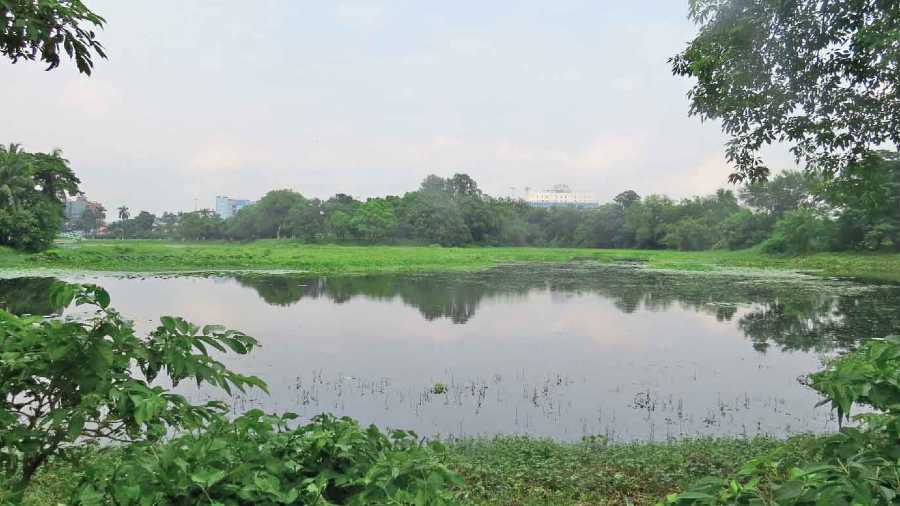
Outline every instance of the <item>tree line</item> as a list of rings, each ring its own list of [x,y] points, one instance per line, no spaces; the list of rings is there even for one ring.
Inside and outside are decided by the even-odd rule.
[[[900,250],[900,160],[894,152],[878,152],[847,168],[841,175],[827,179],[801,171],[785,171],[767,180],[747,183],[735,191],[722,189],[711,195],[675,200],[662,195],[641,196],[630,189],[619,194],[610,202],[591,209],[568,207],[537,208],[521,200],[488,196],[466,173],[449,177],[427,176],[418,189],[399,196],[371,198],[361,201],[343,193],[327,199],[310,198],[288,189],[270,191],[259,202],[243,208],[226,221],[210,210],[156,216],[144,211],[110,225],[111,237],[217,240],[293,239],[305,242],[438,244],[444,246],[550,246],[693,250],[750,248],[760,244],[765,252],[799,254],[831,250]]]

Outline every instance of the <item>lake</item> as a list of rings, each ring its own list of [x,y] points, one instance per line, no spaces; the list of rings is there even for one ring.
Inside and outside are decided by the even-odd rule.
[[[771,435],[836,429],[837,421],[826,407],[814,408],[819,396],[803,385],[803,375],[818,369],[822,360],[868,337],[900,332],[900,288],[791,274],[767,275],[651,272],[629,265],[607,266],[575,263],[555,266],[509,266],[478,273],[415,275],[377,275],[321,278],[294,274],[114,275],[86,274],[58,276],[65,281],[97,283],[110,291],[114,306],[143,330],[156,326],[160,315],[180,315],[197,324],[219,323],[257,337],[262,346],[247,357],[227,357],[225,362],[240,372],[261,376],[270,385],[271,395],[256,393],[229,400],[235,412],[258,406],[271,411],[294,411],[306,419],[325,410],[389,428],[413,429],[422,435],[447,437],[504,434],[525,434],[571,440],[598,434],[614,441],[655,440],[701,435]],[[47,292],[52,278],[29,277],[0,280],[0,305],[15,313],[50,314]],[[199,401],[210,394],[178,388]]]

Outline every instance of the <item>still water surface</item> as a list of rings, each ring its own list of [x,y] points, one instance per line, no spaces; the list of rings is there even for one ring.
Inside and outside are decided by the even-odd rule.
[[[819,369],[822,360],[866,337],[900,332],[900,288],[793,276],[769,277],[649,272],[630,267],[566,266],[496,268],[488,273],[403,276],[383,275],[337,278],[313,278],[296,275],[117,276],[83,275],[62,276],[63,280],[101,284],[111,293],[114,306],[144,330],[156,325],[158,315],[180,315],[197,324],[220,323],[255,336],[263,346],[246,357],[227,357],[226,362],[241,372],[258,375],[269,383],[272,395],[256,394],[230,400],[236,412],[256,406],[273,411],[294,411],[307,418],[325,410],[387,427],[412,429],[424,435],[460,436],[520,433],[573,440],[586,435],[604,435],[615,441],[654,440],[695,435],[774,434],[835,429],[836,421],[826,408],[813,408],[819,397],[802,384],[802,374]],[[50,278],[0,279],[0,305],[13,311],[45,314],[54,310],[45,303]],[[209,394],[185,391],[199,400]]]

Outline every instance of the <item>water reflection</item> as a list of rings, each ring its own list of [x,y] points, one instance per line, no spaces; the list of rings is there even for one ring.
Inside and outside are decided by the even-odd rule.
[[[446,318],[457,324],[464,324],[473,318],[484,300],[522,298],[531,292],[546,290],[558,295],[598,294],[609,299],[626,315],[641,310],[660,312],[675,306],[712,315],[719,321],[730,322],[738,315],[738,308],[744,306],[751,309],[738,317],[737,324],[758,351],[763,352],[776,345],[779,349],[824,352],[850,346],[860,339],[900,332],[900,288],[893,286],[857,286],[845,281],[792,278],[765,279],[754,276],[689,275],[621,268],[574,268],[570,266],[523,271],[512,268],[499,268],[484,273],[416,276],[385,275],[333,278],[254,274],[234,277],[240,285],[254,290],[269,304],[287,306],[309,299],[325,298],[339,305],[358,296],[374,300],[399,300],[419,311],[426,320]]]
[[[484,301],[525,299],[531,292],[548,291],[559,299],[592,293],[607,298],[623,313],[630,314],[640,310],[656,312],[666,311],[674,306],[714,316],[717,321],[730,322],[734,320],[757,351],[764,352],[775,346],[779,349],[823,352],[850,347],[860,339],[900,333],[900,287],[893,285],[863,286],[844,281],[784,277],[771,279],[752,276],[667,273],[619,267],[579,267],[570,265],[523,270],[512,267],[497,268],[486,272],[418,275],[376,275],[328,278],[286,274],[245,274],[213,278],[222,281],[233,279],[241,286],[252,289],[268,305],[288,307],[304,300],[326,299],[339,305],[357,298],[380,301],[398,300],[415,309],[428,321],[446,318],[456,324],[465,324],[473,318]],[[18,314],[48,315],[58,312],[49,302],[49,291],[55,279],[46,277],[0,278],[0,308]],[[750,309],[739,314],[740,306]]]
[[[52,306],[50,300],[50,289],[57,280],[49,277],[23,277],[10,279],[0,279],[0,309],[16,314],[47,315],[58,313],[62,308]]]
[[[796,380],[798,376],[820,368],[823,356],[867,337],[900,332],[900,290],[893,286],[874,286],[801,277],[766,277],[667,273],[576,264],[563,266],[503,268],[470,274],[337,277],[325,278],[291,275],[128,276],[72,275],[66,281],[99,283],[110,291],[115,306],[142,330],[157,325],[159,315],[177,314],[197,323],[220,323],[257,337],[263,346],[247,357],[226,356],[226,363],[243,373],[258,375],[269,383],[271,394],[227,399],[237,412],[254,406],[271,411],[294,411],[309,417],[325,410],[387,427],[411,428],[424,435],[522,433],[572,439],[599,433],[614,440],[651,439],[698,435],[771,434],[829,430],[837,424],[826,408],[814,409],[818,396]],[[0,306],[19,313],[48,314],[56,310],[48,304],[49,277],[0,281]],[[434,393],[435,383],[447,385],[444,393]]]

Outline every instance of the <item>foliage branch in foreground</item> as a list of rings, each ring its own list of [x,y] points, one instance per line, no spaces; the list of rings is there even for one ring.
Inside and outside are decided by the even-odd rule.
[[[111,308],[109,294],[98,286],[58,284],[53,293],[53,307],[81,306],[91,312],[83,319],[42,318],[35,316],[22,317],[0,310],[0,460],[9,488],[21,491],[44,463],[78,441],[94,439],[127,442],[160,440],[168,431],[198,428],[227,409],[220,401],[197,406],[151,382],[164,377],[174,385],[188,379],[228,391],[250,387],[266,388],[258,378],[233,373],[209,354],[209,349],[247,354],[257,342],[243,333],[216,326],[197,327],[179,318],[163,317],[160,326],[146,336],[138,337],[132,325]]]
[[[37,471],[51,459],[76,463],[85,443],[104,440],[120,443],[99,448],[90,466],[79,466],[82,479],[71,500],[77,505],[180,505],[369,504],[434,505],[455,504],[462,479],[444,464],[446,450],[440,442],[421,443],[413,432],[394,431],[386,435],[373,425],[365,429],[352,419],[322,415],[295,429],[288,425],[297,415],[271,416],[255,409],[231,421],[227,416],[227,408],[221,401],[198,405],[153,383],[160,378],[176,385],[185,379],[231,392],[249,387],[267,388],[260,379],[232,372],[210,354],[214,351],[247,354],[258,343],[243,333],[214,326],[199,328],[179,318],[162,317],[160,326],[143,338],[136,335],[132,325],[111,308],[109,294],[98,286],[60,284],[54,288],[51,307],[82,307],[77,319],[21,317],[0,310],[0,462],[5,476],[0,482],[0,504],[19,504]]]
[[[79,72],[90,75],[93,67],[93,53],[103,58],[107,57],[91,26],[102,29],[105,20],[93,12],[79,0],[0,0],[0,54],[6,56],[14,63],[21,59],[30,60],[39,59],[48,64],[47,71],[59,67],[63,53],[74,59]]]
[[[88,468],[74,502],[80,506],[158,504],[191,505],[335,505],[368,505],[372,504],[421,505],[456,504],[453,486],[462,486],[462,479],[444,464],[445,447],[437,442],[420,444],[413,432],[397,431],[385,435],[374,426],[364,428],[352,419],[320,414],[308,424],[290,430],[289,423],[296,415],[270,416],[254,409],[232,421],[218,416],[205,431],[184,435],[162,445],[142,444],[129,446],[112,464],[102,461]]]
[[[785,143],[806,167],[830,177],[885,144],[900,145],[900,9],[899,2],[878,0],[806,0],[784,1],[762,0],[690,0],[690,17],[701,29],[685,50],[670,60],[674,74],[696,79],[689,93],[692,116],[721,120],[723,131],[731,137],[727,145],[727,158],[736,167],[730,181],[766,179],[769,172],[759,154],[761,148],[772,143]]]
[[[670,495],[664,504],[680,505],[758,504],[765,505],[892,505],[900,501],[900,336],[871,340],[858,349],[830,362],[824,370],[810,376],[811,386],[826,397],[822,404],[829,403],[841,420],[855,420],[856,426],[842,428],[840,432],[816,440],[817,450],[821,457],[818,462],[799,467],[784,465],[790,460],[781,448],[754,460],[750,460],[733,479],[707,478],[683,493]],[[869,411],[850,417],[853,405],[864,405]]]

